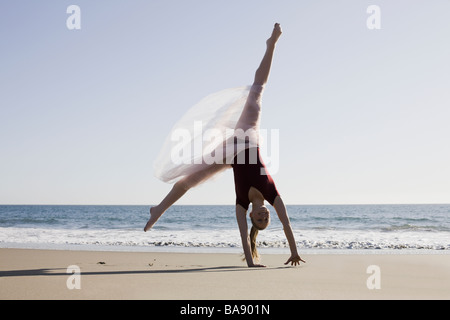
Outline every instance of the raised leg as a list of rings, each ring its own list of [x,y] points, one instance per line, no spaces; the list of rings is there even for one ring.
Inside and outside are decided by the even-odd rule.
[[[274,50],[277,42],[282,33],[281,27],[279,23],[276,23],[273,30],[271,37],[266,41],[267,48],[264,56],[260,64],[260,65],[255,74],[254,84],[259,85],[263,85],[267,83],[271,67],[273,56]]]
[[[150,208],[150,218],[144,228],[144,231],[148,231],[156,222],[168,208],[174,204],[178,200],[191,188],[196,186],[202,182],[210,178],[221,171],[226,169],[230,167],[230,165],[222,164],[213,164],[198,172],[192,174],[183,178],[174,184],[171,190],[161,202],[156,206]]]
[[[261,105],[262,87],[267,83],[272,63],[273,56],[276,43],[281,35],[282,31],[280,26],[277,22],[274,27],[271,37],[266,41],[267,47],[263,58],[258,68],[255,73],[254,83],[247,100],[241,115],[236,125],[236,129],[241,129],[245,132],[250,129],[258,131],[260,118]]]

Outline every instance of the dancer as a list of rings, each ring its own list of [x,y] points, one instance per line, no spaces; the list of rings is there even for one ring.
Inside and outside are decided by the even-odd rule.
[[[286,208],[272,178],[268,173],[260,155],[259,146],[247,142],[247,147],[235,154],[231,165],[225,162],[199,165],[191,174],[186,170],[187,174],[179,173],[181,179],[176,182],[171,190],[163,200],[157,206],[150,208],[150,217],[143,231],[148,231],[168,208],[184,195],[189,189],[204,182],[225,169],[233,167],[236,196],[236,216],[240,233],[246,262],[249,267],[266,267],[258,263],[259,257],[256,247],[256,238],[259,230],[263,230],[270,224],[270,212],[264,204],[265,199],[274,207],[281,222],[292,254],[285,264],[297,265],[304,261],[298,254],[295,241]],[[241,114],[234,128],[248,132],[252,130],[258,133],[260,118],[262,92],[268,80],[275,48],[277,42],[282,33],[280,24],[276,23],[270,37],[266,42],[267,48],[259,67],[255,74],[254,82],[250,90]],[[250,215],[252,226],[249,237],[246,216],[250,202],[253,206]]]

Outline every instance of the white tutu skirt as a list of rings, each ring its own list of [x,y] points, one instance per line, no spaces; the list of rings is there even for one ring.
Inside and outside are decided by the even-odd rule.
[[[259,123],[263,86],[254,85],[228,89],[208,95],[186,112],[182,118],[174,125],[166,139],[160,152],[154,163],[154,172],[156,177],[164,182],[173,183],[184,177],[211,167],[223,166],[224,169],[229,167],[238,152],[247,148],[259,145]]]

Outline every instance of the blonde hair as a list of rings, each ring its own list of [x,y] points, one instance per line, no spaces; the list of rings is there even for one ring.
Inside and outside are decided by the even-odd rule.
[[[264,230],[255,225],[253,219],[251,219],[252,223],[252,225],[250,233],[250,239],[251,251],[252,257],[258,261],[260,257],[256,247],[256,240],[259,230]]]

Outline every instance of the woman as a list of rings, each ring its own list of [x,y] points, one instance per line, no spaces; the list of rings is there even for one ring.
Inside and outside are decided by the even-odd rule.
[[[160,204],[150,209],[150,217],[143,231],[149,230],[167,209],[187,192],[191,188],[207,180],[216,174],[228,168],[233,167],[236,195],[236,216],[240,232],[246,262],[249,267],[265,267],[254,262],[259,258],[256,248],[256,238],[259,230],[265,229],[270,224],[270,212],[264,204],[265,199],[274,207],[281,222],[292,254],[285,264],[297,265],[304,262],[298,254],[294,237],[285,206],[276,188],[272,178],[267,172],[259,151],[258,138],[249,136],[244,142],[245,147],[239,152],[235,152],[231,155],[233,160],[231,165],[227,162],[219,161],[208,165],[203,161],[197,165],[193,164],[167,169],[162,169],[163,173],[158,176],[166,181],[180,178]],[[267,48],[259,67],[256,72],[254,82],[249,91],[245,91],[247,97],[236,123],[234,129],[246,132],[258,132],[259,126],[262,93],[269,76],[275,46],[282,33],[280,25],[276,23],[271,36],[266,42]],[[249,237],[246,216],[250,202],[253,206],[250,215],[252,226]],[[234,137],[228,137],[217,150],[237,141]],[[239,110],[234,107],[239,104],[225,102],[228,109]],[[238,102],[240,98],[233,98]],[[218,99],[211,99],[207,101],[214,101]]]

